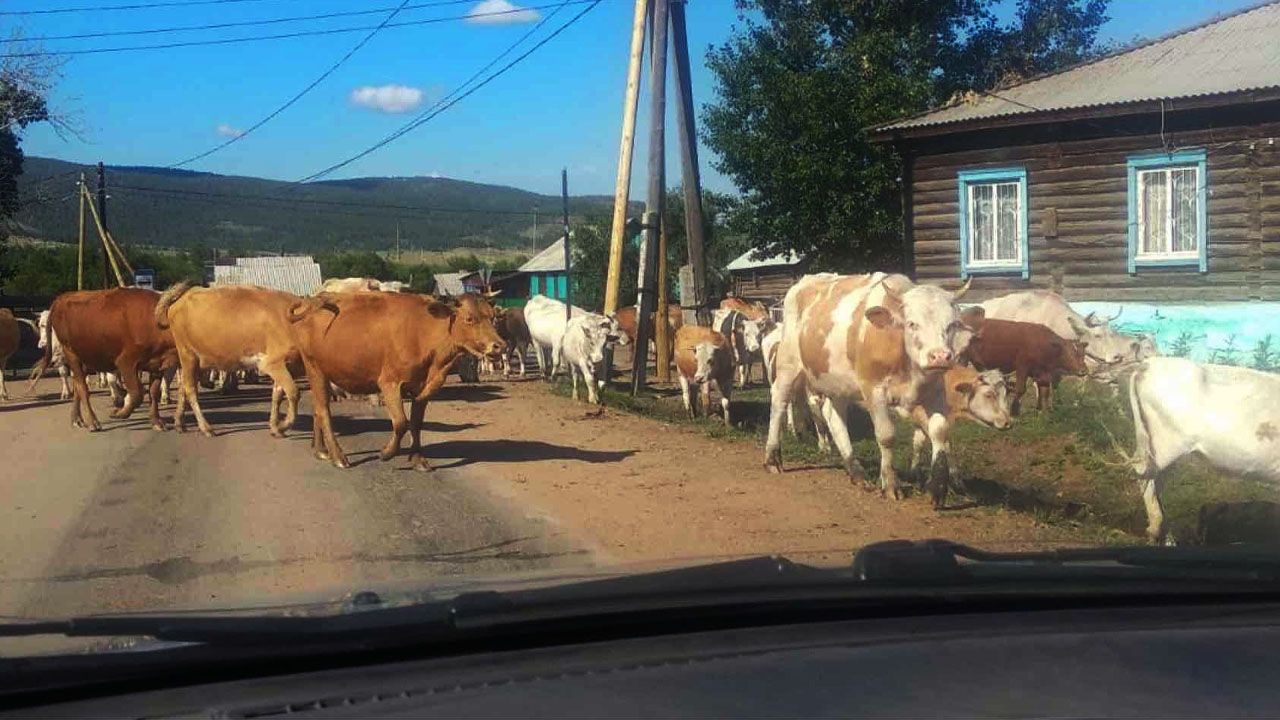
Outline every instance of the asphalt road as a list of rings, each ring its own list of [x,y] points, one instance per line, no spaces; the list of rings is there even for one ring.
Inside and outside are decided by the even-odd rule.
[[[41,382],[42,399],[0,404],[0,616],[43,617],[126,611],[257,606],[339,597],[363,589],[425,587],[449,577],[502,575],[589,565],[591,555],[560,529],[507,503],[471,463],[434,459],[435,464],[456,466],[428,474],[413,471],[403,457],[384,464],[375,457],[390,428],[381,411],[357,400],[336,405],[336,427],[355,467],[344,472],[311,457],[309,398],[292,434],[280,441],[266,433],[266,386],[246,386],[234,398],[208,397],[202,403],[219,436],[154,432],[146,423],[145,405],[127,421],[109,420],[107,396],[96,392],[93,400],[105,430],[94,434],[69,426],[69,404],[57,401],[54,382]],[[467,424],[432,423],[430,408],[426,429],[433,441],[467,437]],[[465,386],[447,387],[443,402],[468,403]]]

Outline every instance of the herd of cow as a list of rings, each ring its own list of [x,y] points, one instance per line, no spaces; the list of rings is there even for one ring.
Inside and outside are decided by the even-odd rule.
[[[1160,471],[1193,450],[1221,467],[1280,481],[1280,377],[1265,373],[1159,356],[1151,337],[1117,332],[1107,320],[1077,314],[1060,296],[1046,291],[1020,291],[963,309],[957,304],[969,284],[953,292],[890,274],[804,276],[785,296],[780,322],[763,305],[727,297],[713,316],[712,326],[685,325],[678,309],[666,317],[684,405],[689,414],[709,414],[712,387],[720,393],[724,422],[730,425],[732,389],[748,382],[754,362],[760,362],[772,394],[765,467],[781,472],[780,438],[784,422],[795,432],[793,402],[806,402],[821,445],[835,445],[851,478],[861,481],[866,475],[855,457],[845,417],[854,402],[869,411],[881,456],[879,479],[885,495],[901,497],[892,451],[897,415],[914,425],[912,468],[923,464],[926,447],[932,447],[926,486],[936,506],[944,504],[949,486],[948,432],[958,417],[999,429],[1009,428],[1030,382],[1036,385],[1039,407],[1050,405],[1053,385],[1065,374],[1112,382],[1127,368],[1138,449],[1127,460],[1139,475],[1153,541],[1164,536]],[[343,392],[381,397],[393,427],[380,456],[385,461],[397,455],[407,432],[414,467],[429,469],[420,438],[426,402],[465,356],[510,375],[513,352],[523,376],[525,352],[533,349],[542,376],[553,379],[562,367],[570,374],[575,400],[582,380],[589,402],[599,403],[613,346],[631,345],[634,359],[649,352],[634,345],[640,320],[633,307],[605,316],[536,295],[522,308],[496,308],[487,295],[469,294],[447,299],[407,292],[371,279],[332,280],[310,298],[253,286],[195,287],[182,282],[161,293],[134,287],[60,294],[36,324],[45,353],[38,370],[61,361],[71,378],[73,424],[95,430],[101,426],[90,404],[87,379],[92,373],[113,372],[126,391],[112,418],[127,418],[143,399],[142,372],[148,373],[151,425],[164,431],[158,408],[176,370],[179,379],[174,425],[181,432],[188,404],[202,433],[214,434],[201,408],[197,381],[208,372],[251,368],[272,378],[273,390],[267,421],[272,436],[283,436],[298,418],[299,378],[305,376],[314,395],[313,451],[341,468],[350,465],[333,431],[330,402]],[[17,344],[17,318],[0,311],[0,365]]]

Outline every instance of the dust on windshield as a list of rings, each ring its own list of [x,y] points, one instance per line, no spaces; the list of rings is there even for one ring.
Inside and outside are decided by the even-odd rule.
[[[1280,19],[1280,6],[1227,2],[1218,16],[1193,3],[1157,15],[1107,0],[909,6],[879,1],[839,7],[788,0],[688,4],[678,0],[425,3],[354,9],[340,2],[223,1],[77,5],[15,2],[0,12],[0,214],[0,459],[0,613],[11,619],[176,609],[271,608],[343,597],[577,578],[768,554],[834,567],[877,540],[942,538],[994,549],[1275,541],[1274,481],[1280,473],[1280,313],[1276,312],[1280,102],[1257,89],[1280,87],[1277,66],[1256,53]]]

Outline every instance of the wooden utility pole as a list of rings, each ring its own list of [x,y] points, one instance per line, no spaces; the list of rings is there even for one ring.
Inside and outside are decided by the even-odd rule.
[[[95,221],[99,227],[100,234],[105,238],[106,226],[106,201],[105,166],[100,160],[97,165],[97,206],[95,216]],[[103,289],[110,286],[110,255],[104,240],[103,247]]]
[[[668,261],[667,257],[668,233],[666,223],[662,221],[659,233],[659,242],[657,268],[658,277],[656,311],[654,315],[655,355],[656,376],[659,382],[667,383],[671,381],[670,367],[667,360],[671,353],[671,344],[673,340],[670,336],[667,319],[669,302],[668,297]]]
[[[677,122],[681,154],[685,220],[689,263],[692,267],[693,292],[697,324],[709,325],[711,320],[706,294],[706,277],[704,224],[697,145],[697,137],[692,95],[685,15],[685,0],[671,0],[670,15],[674,63],[673,76],[678,89]],[[685,323],[694,319],[686,316]]]
[[[77,290],[83,290],[85,250],[85,209],[86,187],[87,181],[83,171],[79,178],[78,187],[78,251],[77,274]]]
[[[563,251],[565,280],[564,299],[566,310],[566,324],[572,319],[572,290],[570,240],[569,203],[568,197],[567,174],[567,168],[562,168],[562,200],[563,222]]]
[[[633,363],[632,380],[632,394],[636,395],[645,384],[647,350],[650,337],[649,327],[657,324],[644,322],[654,314],[659,236],[659,231],[664,213],[665,189],[665,112],[668,6],[667,0],[652,0],[650,103],[650,125],[648,168],[648,188],[638,283],[637,341],[635,351],[637,361]]]
[[[627,79],[625,93],[621,136],[610,241],[610,250],[603,309],[606,314],[617,312],[625,236],[626,215],[628,207],[633,155],[636,117],[644,46],[645,28],[648,12],[649,0],[635,0]]]
[[[396,228],[395,251],[395,258],[397,262],[401,262],[401,242],[400,223],[397,219]]]

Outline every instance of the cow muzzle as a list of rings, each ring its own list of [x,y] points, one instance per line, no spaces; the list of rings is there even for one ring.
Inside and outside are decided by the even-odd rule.
[[[950,350],[945,348],[930,350],[927,355],[927,363],[924,369],[928,371],[944,371],[950,368],[954,361],[954,353]]]

